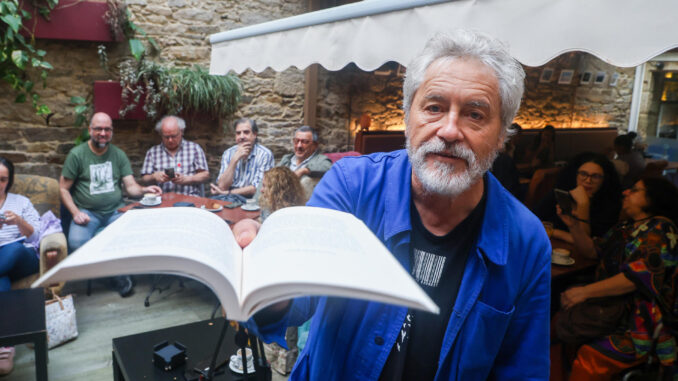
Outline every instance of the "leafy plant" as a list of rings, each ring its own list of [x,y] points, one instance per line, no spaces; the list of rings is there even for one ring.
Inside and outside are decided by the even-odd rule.
[[[70,103],[74,105],[75,119],[74,125],[77,127],[81,127],[86,124],[89,117],[92,112],[92,106],[90,102],[86,99],[82,97],[75,96],[71,98]],[[90,138],[88,128],[84,127],[86,128],[82,128],[80,135],[74,140],[75,146],[87,141]]]
[[[44,59],[46,52],[35,48],[33,34],[23,26],[26,21],[31,19],[32,15],[27,11],[22,9],[18,0],[2,0],[0,6],[0,78],[11,86],[12,90],[17,94],[15,98],[15,103],[24,103],[29,100],[38,115],[42,116],[48,120],[52,111],[45,105],[40,103],[40,97],[35,88],[35,82],[32,78],[34,74],[32,70],[37,70],[44,89],[49,70],[53,69],[52,65]],[[50,10],[58,5],[58,0],[33,0],[32,4],[35,6],[41,16],[47,18]],[[31,37],[28,39],[19,33],[21,29],[30,33]]]
[[[149,49],[152,54],[157,54],[160,50],[155,40],[151,37],[141,28],[131,21],[132,16],[127,6],[127,4],[119,0],[107,0],[109,10],[105,13],[105,19],[110,28],[115,40],[120,41],[127,39],[131,55],[139,62],[148,50],[143,43],[137,36],[138,35],[145,39],[149,45]]]
[[[231,75],[221,76],[212,76],[203,68],[198,65],[188,68],[178,68],[167,66],[157,62],[146,60],[137,61],[129,59],[122,62],[120,66],[120,83],[123,89],[123,102],[126,106],[120,113],[122,117],[127,112],[136,107],[143,101],[143,109],[149,118],[154,119],[168,113],[172,114],[191,113],[207,115],[213,118],[226,117],[234,112],[240,99],[241,86],[237,77]]]

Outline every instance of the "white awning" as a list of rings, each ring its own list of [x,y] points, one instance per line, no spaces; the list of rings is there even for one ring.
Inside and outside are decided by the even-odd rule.
[[[268,67],[281,71],[292,66],[302,69],[316,62],[330,70],[339,70],[351,61],[364,70],[371,71],[388,61],[395,61],[405,65],[423,46],[426,40],[434,33],[461,27],[484,31],[508,43],[512,54],[522,63],[529,66],[540,66],[562,53],[570,51],[586,51],[615,66],[628,67],[636,66],[666,51],[678,46],[678,0],[461,0],[451,1],[431,0],[368,0],[210,35],[212,46],[210,74],[224,74],[232,70],[239,74],[249,68],[259,73]]]

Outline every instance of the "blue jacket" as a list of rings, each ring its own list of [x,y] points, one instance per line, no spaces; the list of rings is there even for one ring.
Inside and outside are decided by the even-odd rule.
[[[549,371],[550,243],[539,220],[503,188],[491,174],[486,174],[487,198],[483,223],[477,242],[468,257],[457,299],[444,337],[439,359],[436,380],[548,380]],[[366,301],[323,297],[296,298],[285,317],[278,323],[263,327],[250,326],[267,340],[282,343],[286,325],[299,325],[313,315],[308,341],[291,374],[290,380],[377,380],[400,330],[408,308]],[[405,150],[346,158],[336,163],[317,186],[308,205],[335,209],[352,213],[364,222],[409,271],[411,167]]]

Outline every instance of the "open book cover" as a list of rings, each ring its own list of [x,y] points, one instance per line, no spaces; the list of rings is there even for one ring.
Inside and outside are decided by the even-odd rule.
[[[129,274],[167,273],[193,278],[210,287],[225,308],[228,319],[245,321],[257,311],[273,303],[304,295],[323,295],[362,299],[405,306],[437,313],[438,308],[385,247],[361,221],[347,213],[315,207],[292,207],[279,210],[266,219],[254,241],[243,250],[239,247],[227,223],[213,213],[195,208],[169,208],[130,210],[83,246],[37,280],[32,288],[63,281]]]

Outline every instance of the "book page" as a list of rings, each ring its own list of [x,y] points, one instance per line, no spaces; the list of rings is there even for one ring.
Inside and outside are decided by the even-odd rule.
[[[171,273],[189,277],[199,280],[212,288],[221,300],[226,287],[230,289],[232,300],[239,292],[241,282],[242,252],[226,223],[213,213],[195,208],[177,208],[130,210],[54,268],[56,270],[63,269],[60,274],[52,274],[52,270],[44,276],[53,275],[55,279],[67,280],[74,279],[72,274],[77,270],[77,279],[83,279],[104,276],[127,274],[154,273]],[[237,301],[231,300],[231,305],[238,305]]]
[[[252,244],[244,250],[243,257],[244,278],[242,291],[246,301],[244,310],[249,313],[248,308],[258,309],[273,301],[296,295],[330,295],[352,297],[406,305],[436,311],[437,307],[384,246],[362,222],[350,214],[327,209],[308,207],[293,207],[278,210],[266,220]]]

